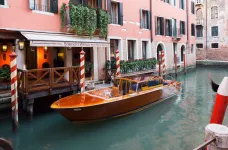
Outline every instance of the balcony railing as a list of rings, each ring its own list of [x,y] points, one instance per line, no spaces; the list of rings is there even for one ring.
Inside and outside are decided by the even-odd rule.
[[[35,10],[46,12],[50,12],[50,6],[38,4],[35,4]]]
[[[175,38],[181,38],[182,37],[181,30],[178,28],[173,28],[172,30],[173,32],[172,37]]]
[[[204,20],[202,19],[196,19],[196,25],[198,25],[203,26]]]

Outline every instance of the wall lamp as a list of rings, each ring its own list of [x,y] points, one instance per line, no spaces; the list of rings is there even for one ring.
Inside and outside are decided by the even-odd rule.
[[[24,49],[24,42],[25,41],[21,40],[19,42],[18,40],[19,49],[22,50]]]

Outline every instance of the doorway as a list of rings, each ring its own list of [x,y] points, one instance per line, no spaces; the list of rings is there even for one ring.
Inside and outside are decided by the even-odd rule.
[[[26,69],[28,70],[33,69],[37,69],[37,47],[30,47],[30,46],[26,44],[25,46],[26,56]]]

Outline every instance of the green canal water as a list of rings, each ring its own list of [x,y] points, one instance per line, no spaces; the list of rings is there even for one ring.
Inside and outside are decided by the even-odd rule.
[[[204,127],[209,123],[214,102],[215,94],[210,87],[208,79],[208,72],[211,72],[214,79],[217,83],[220,83],[224,76],[228,75],[228,69],[220,68],[204,68],[198,67],[198,68],[190,72],[186,76],[181,75],[176,79],[182,82],[182,90],[178,97],[170,99],[162,103],[158,104],[138,113],[126,117],[90,124],[73,124],[56,112],[36,113],[32,121],[28,121],[21,113],[19,117],[19,129],[17,133],[11,133],[11,118],[7,117],[0,120],[0,137],[3,137],[12,141],[15,150],[95,150],[164,150],[190,150],[202,143],[204,140]],[[224,124],[228,124],[228,114],[226,114]]]

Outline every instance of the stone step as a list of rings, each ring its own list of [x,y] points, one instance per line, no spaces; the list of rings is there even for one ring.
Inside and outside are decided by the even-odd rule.
[[[7,97],[11,97],[11,93],[2,93],[4,94],[0,94],[0,99],[3,98]]]
[[[6,97],[4,98],[0,98],[0,105],[3,104],[7,103],[11,103],[11,97]]]

